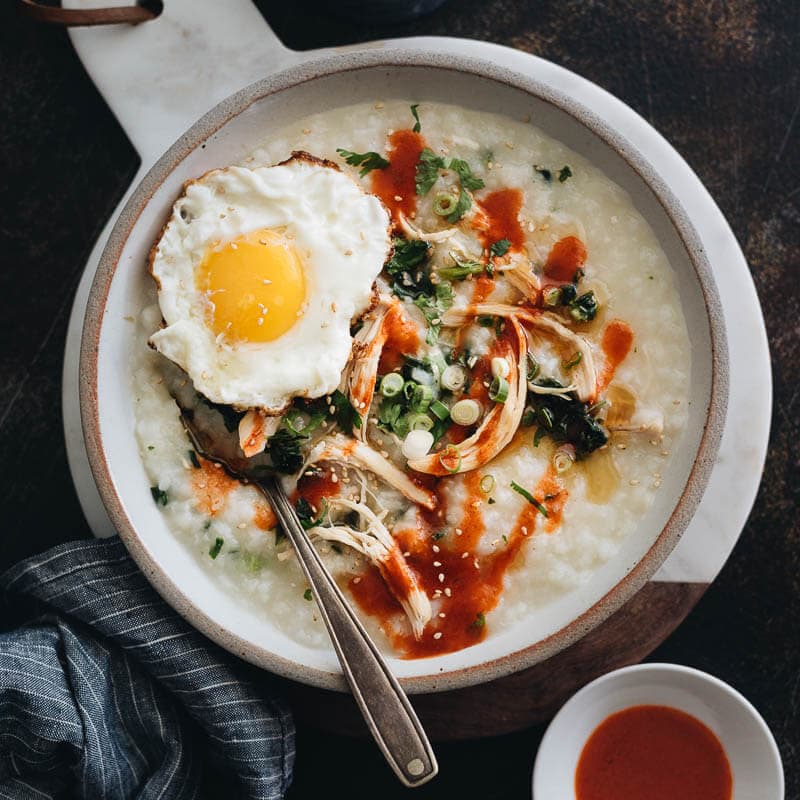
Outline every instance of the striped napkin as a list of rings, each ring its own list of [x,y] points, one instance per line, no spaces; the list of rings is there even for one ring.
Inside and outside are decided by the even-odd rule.
[[[294,757],[294,728],[289,711],[270,684],[269,676],[244,665],[195,631],[156,594],[117,538],[103,541],[86,540],[65,544],[22,562],[0,576],[5,602],[3,627],[21,622],[21,626],[0,634],[0,797],[37,800],[61,797],[180,800],[220,795],[208,789],[210,782],[224,787],[228,797],[276,800],[283,797],[291,780]]]

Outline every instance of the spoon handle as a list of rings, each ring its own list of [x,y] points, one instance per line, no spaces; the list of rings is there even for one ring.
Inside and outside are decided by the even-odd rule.
[[[293,545],[301,567],[312,588],[313,594],[328,630],[346,679],[370,731],[387,761],[404,785],[414,787],[424,784],[438,773],[438,765],[430,743],[407,697],[342,594],[300,523],[295,511],[282,488],[274,479],[267,479],[257,484],[265,494]]]

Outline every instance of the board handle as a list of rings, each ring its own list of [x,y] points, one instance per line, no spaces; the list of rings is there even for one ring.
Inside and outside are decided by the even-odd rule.
[[[285,47],[251,0],[228,0],[224,3],[198,2],[194,0],[168,0],[160,13],[143,24],[106,24],[69,28],[69,35],[84,66],[141,157],[144,166],[149,166],[196,121],[223,99],[255,81],[308,58],[310,54],[294,52]],[[63,10],[86,15],[90,10],[88,0],[62,0]],[[150,0],[132,8],[137,14],[153,5]],[[115,9],[127,14],[131,13],[131,5]]]

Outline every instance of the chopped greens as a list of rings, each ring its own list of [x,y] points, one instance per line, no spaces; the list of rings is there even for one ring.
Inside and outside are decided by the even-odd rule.
[[[157,505],[166,506],[169,501],[169,497],[167,492],[161,489],[157,486],[151,486],[150,491],[153,499]]]
[[[220,553],[224,543],[224,539],[221,537],[216,537],[214,542],[210,548],[208,554],[212,559],[216,559],[219,554]]]
[[[446,534],[446,532],[442,530],[439,530],[432,535],[432,539],[436,541],[437,541],[443,538]]]
[[[347,396],[337,388],[331,395],[331,404],[334,410],[333,415],[338,426],[346,433],[352,434],[354,428],[360,429],[362,425],[362,419],[360,415],[353,406]]]
[[[410,108],[411,113],[415,120],[415,123],[412,129],[415,133],[421,132],[421,125],[419,116],[418,111],[419,104],[412,104]]]
[[[490,247],[490,257],[503,257],[508,251],[511,244],[509,240],[504,238],[493,243]]]
[[[192,465],[196,469],[202,468],[199,461],[198,457],[196,453],[193,449],[188,449],[187,454]]]
[[[571,399],[555,395],[542,395],[530,393],[528,397],[528,408],[523,417],[523,425],[539,425],[533,443],[537,445],[544,435],[548,435],[558,443],[572,444],[576,451],[576,458],[580,460],[608,442],[608,435],[599,422],[591,415],[589,406],[576,398]]]
[[[530,503],[545,517],[549,517],[549,513],[544,505],[540,502],[527,490],[514,481],[511,481],[511,488],[523,497]]]
[[[461,261],[451,253],[450,256],[454,262],[453,266],[447,267],[442,267],[437,270],[438,275],[447,280],[464,280],[472,276],[484,272],[485,267],[482,263],[472,260]]]
[[[453,158],[449,163],[449,169],[457,173],[462,187],[474,191],[484,188],[485,185],[483,180],[474,176],[469,165],[465,160]]]
[[[453,223],[457,222],[470,208],[472,204],[472,201],[470,196],[462,185],[460,189],[458,200],[452,212],[445,217],[448,222]]]
[[[539,175],[541,175],[545,182],[550,183],[552,180],[552,173],[549,169],[536,165],[535,164],[534,169]]]
[[[551,169],[538,165],[534,165],[534,169],[543,179],[547,183],[551,183],[553,176],[553,172]],[[566,182],[573,174],[571,169],[568,165],[564,165],[557,173],[558,181],[562,183]]]
[[[304,530],[308,530],[322,524],[328,508],[327,500],[323,497],[323,504],[317,519],[313,517],[312,507],[305,498],[300,497],[296,503],[295,509],[301,524]]]
[[[485,616],[483,612],[478,612],[475,619],[471,624],[472,627],[479,630],[485,627],[486,623]]]
[[[360,168],[359,176],[363,178],[370,172],[375,169],[383,169],[389,166],[389,161],[378,153],[371,151],[364,153],[357,153],[340,148],[337,148],[337,153],[344,159],[347,164]]]
[[[585,322],[593,320],[598,312],[598,303],[592,290],[570,301],[568,308],[570,316],[577,322]]]
[[[438,170],[447,168],[444,158],[436,155],[433,151],[428,148],[424,148],[421,152],[417,165],[415,179],[417,195],[423,196],[429,192],[438,178]]]
[[[558,177],[559,182],[562,183],[566,182],[573,174],[570,167],[568,165],[564,165],[559,172]]]
[[[451,283],[443,281],[435,285],[434,296],[420,295],[414,300],[414,304],[421,310],[429,325],[426,341],[430,346],[436,344],[441,327],[441,317],[453,304],[453,292]]]
[[[569,360],[565,361],[562,365],[565,370],[570,370],[574,368],[581,362],[583,355],[581,351],[576,351]]]
[[[311,601],[313,597],[312,590],[308,587],[304,592],[303,596],[305,600],[310,602]]]
[[[276,471],[287,474],[293,474],[301,468],[303,459],[300,449],[300,440],[306,437],[299,436],[286,427],[280,427],[267,441],[266,449],[271,458],[274,467]]]

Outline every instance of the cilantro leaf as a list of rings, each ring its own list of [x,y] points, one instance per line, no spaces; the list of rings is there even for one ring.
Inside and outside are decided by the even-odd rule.
[[[420,240],[407,240],[401,237],[393,237],[394,253],[386,264],[385,269],[390,276],[395,277],[420,265],[426,258],[430,249],[430,243]]]
[[[503,257],[508,251],[511,244],[509,240],[504,238],[493,243],[490,248],[490,257]]]
[[[444,158],[436,155],[433,151],[426,147],[421,151],[416,168],[415,180],[416,186],[416,193],[421,196],[427,194],[433,186],[438,177],[438,170],[447,168]]]
[[[216,559],[220,552],[224,544],[224,539],[221,537],[216,537],[214,542],[209,550],[209,555],[212,559]]]
[[[437,342],[441,326],[441,315],[453,305],[453,293],[452,286],[447,280],[437,284],[435,288],[435,296],[421,295],[414,300],[414,304],[420,309],[428,322],[429,328],[426,341],[429,345],[433,345]]]
[[[461,159],[454,158],[450,160],[449,169],[457,173],[463,188],[473,191],[483,188],[485,185],[483,180],[474,176],[468,163]]]
[[[448,222],[453,223],[457,222],[470,208],[472,204],[472,201],[470,196],[462,185],[460,189],[458,201],[453,211],[445,218]]]
[[[389,166],[389,161],[378,153],[371,151],[364,153],[357,153],[340,148],[337,148],[337,152],[350,166],[361,167],[359,174],[362,178],[375,169],[383,169]]]
[[[272,461],[275,470],[282,473],[289,474],[296,473],[302,466],[303,458],[300,452],[300,438],[286,427],[280,427],[268,440],[266,449]]]
[[[412,128],[413,132],[417,133],[421,132],[421,125],[419,116],[418,111],[419,104],[415,104],[410,106],[411,112],[415,120],[415,124]]]
[[[301,497],[296,501],[295,509],[301,524],[304,530],[308,530],[321,524],[328,509],[327,499],[323,497],[322,506],[318,517],[314,519],[311,506],[305,498]]]

